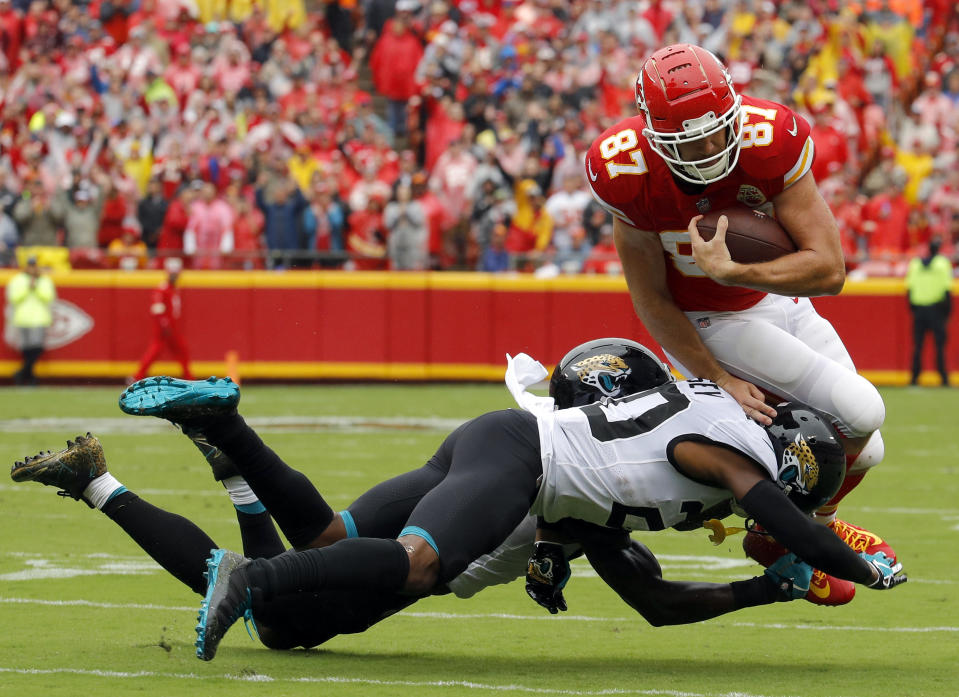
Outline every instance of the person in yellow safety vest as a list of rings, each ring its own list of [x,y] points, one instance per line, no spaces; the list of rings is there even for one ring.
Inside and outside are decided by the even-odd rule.
[[[935,343],[937,369],[940,374],[943,386],[949,386],[945,357],[948,318],[951,312],[951,286],[953,278],[952,266],[949,260],[939,253],[941,242],[936,238],[930,242],[927,256],[911,258],[905,281],[913,323],[914,348],[911,377],[911,385],[917,385],[921,367],[922,351],[926,334],[931,332]]]
[[[32,385],[37,382],[32,369],[43,351],[46,331],[53,323],[52,305],[56,297],[55,286],[51,279],[42,273],[35,257],[30,257],[24,270],[13,277],[6,286],[6,298],[12,310],[11,320],[19,335],[20,347],[23,357],[23,365],[13,376],[16,384]]]

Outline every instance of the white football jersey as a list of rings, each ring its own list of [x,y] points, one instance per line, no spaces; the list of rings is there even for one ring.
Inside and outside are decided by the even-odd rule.
[[[632,530],[659,530],[681,524],[705,510],[733,499],[729,490],[701,484],[681,474],[669,461],[673,445],[684,440],[711,442],[737,451],[761,465],[775,480],[777,463],[773,447],[764,428],[746,417],[737,401],[710,381],[696,380],[676,382],[628,397],[538,416],[543,465],[541,487],[530,511],[551,522],[570,517],[613,528]]]

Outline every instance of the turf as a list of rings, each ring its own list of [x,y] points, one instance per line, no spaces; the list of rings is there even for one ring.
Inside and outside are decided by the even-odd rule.
[[[199,598],[159,569],[104,516],[39,485],[0,480],[0,694],[19,695],[363,695],[634,695],[785,697],[959,696],[959,613],[953,595],[959,588],[952,574],[959,535],[959,463],[954,438],[959,390],[887,389],[886,460],[846,501],[842,516],[882,534],[900,554],[911,582],[886,594],[861,588],[852,605],[823,609],[802,601],[747,610],[688,627],[651,628],[577,561],[567,592],[570,612],[553,618],[528,600],[520,583],[489,589],[472,599],[430,598],[363,634],[339,637],[312,651],[270,652],[251,640],[239,626],[227,635],[214,662],[204,663],[193,657],[193,628]],[[510,404],[499,386],[317,386],[275,387],[244,385],[241,409],[288,462],[306,472],[335,507],[344,507],[367,486],[387,476],[420,465],[455,421]],[[122,415],[115,406],[119,389],[47,388],[0,391],[0,457],[7,464],[42,449],[63,447],[64,440],[90,428],[101,437],[112,472],[129,488],[155,504],[191,518],[225,547],[240,546],[231,505],[190,443],[164,422]],[[735,537],[714,548],[703,533],[666,532],[640,536],[661,559],[667,577],[723,581],[755,575],[759,568],[744,559]],[[416,422],[376,420],[416,416]]]

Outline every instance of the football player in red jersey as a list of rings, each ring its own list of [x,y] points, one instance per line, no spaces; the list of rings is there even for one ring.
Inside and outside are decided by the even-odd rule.
[[[182,265],[180,258],[172,257],[167,259],[164,265],[168,276],[152,291],[149,310],[153,323],[153,333],[151,341],[141,358],[137,371],[129,382],[133,382],[143,379],[147,374],[149,368],[164,348],[168,348],[175,358],[180,363],[184,379],[193,379],[189,367],[189,356],[187,346],[179,328],[179,321],[181,309],[181,299],[177,283]]]
[[[808,297],[838,294],[844,285],[844,264],[837,225],[810,172],[815,150],[807,121],[782,104],[736,94],[724,65],[710,52],[696,46],[681,44],[658,49],[645,63],[636,83],[637,114],[618,123],[596,138],[586,156],[586,175],[594,196],[613,214],[615,241],[636,313],[682,374],[711,380],[733,395],[749,416],[767,425],[776,412],[765,403],[766,394],[807,402],[828,414],[844,437],[848,471],[841,491],[816,514],[853,548],[893,552],[878,536],[836,519],[837,504],[883,456],[884,447],[878,430],[884,419],[884,405],[876,388],[856,373],[852,360],[832,326],[816,313]],[[702,213],[726,208],[738,202],[773,214],[797,245],[797,251],[766,263],[742,264],[733,261],[725,244],[726,219],[721,218],[713,240],[702,240],[695,225]],[[827,605],[851,601],[855,586],[817,573],[809,600]],[[752,549],[762,538],[750,534],[744,546],[756,560],[766,561],[768,555]]]

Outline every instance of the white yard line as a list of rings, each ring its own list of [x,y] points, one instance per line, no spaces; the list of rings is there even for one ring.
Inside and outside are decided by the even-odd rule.
[[[537,614],[531,615],[504,613],[469,613],[419,612],[406,610],[395,616],[418,619],[473,620],[562,621],[601,623],[620,623],[637,621],[638,617],[602,617],[564,614],[553,616]],[[959,626],[908,627],[910,626],[887,627],[823,624],[810,625],[804,624],[738,622],[722,622],[732,627],[827,631],[849,631],[903,633],[959,633]],[[53,606],[60,607],[84,607],[102,609],[142,610],[176,612],[195,612],[199,604],[191,606],[168,606],[149,604],[96,602],[85,600],[49,600],[0,596],[0,604]]]
[[[133,672],[63,668],[31,669],[4,667],[0,665],[0,673],[9,673],[25,675],[41,675],[64,674],[126,679],[163,678],[206,681],[213,680],[278,683],[319,684],[347,684],[410,688],[458,688],[541,695],[565,695],[575,697],[601,697],[607,695],[641,695],[652,697],[783,697],[764,694],[740,692],[694,692],[678,690],[658,689],[612,688],[588,690],[554,689],[517,684],[501,685],[471,681],[447,680],[424,681],[390,680],[336,676],[279,677],[262,674],[229,674],[199,675],[195,673],[170,673],[155,671],[139,671]]]
[[[463,423],[465,419],[430,417],[415,418],[354,416],[284,416],[280,417],[245,417],[246,422],[255,429],[265,431],[305,431],[330,430],[351,432],[400,431],[449,432]],[[177,432],[175,427],[167,421],[156,418],[112,417],[105,418],[53,417],[0,420],[0,433],[18,433],[47,431],[92,432],[97,435]]]

